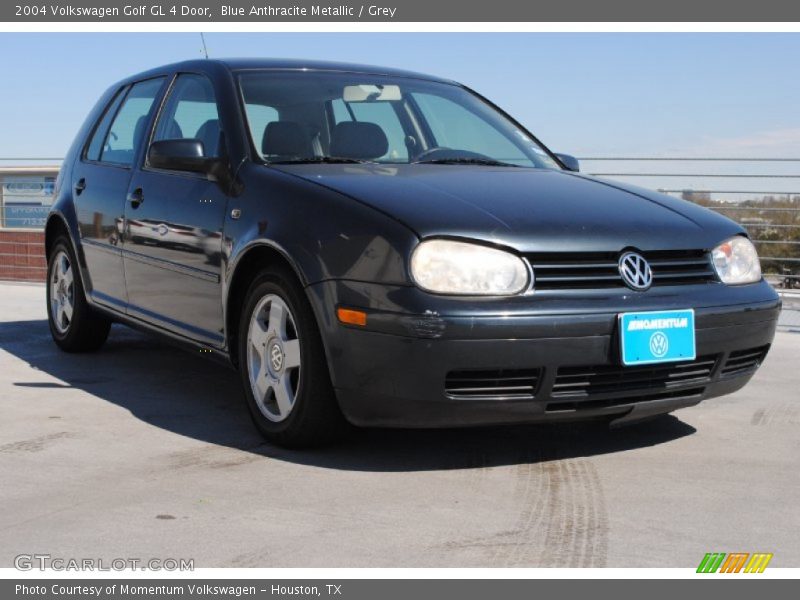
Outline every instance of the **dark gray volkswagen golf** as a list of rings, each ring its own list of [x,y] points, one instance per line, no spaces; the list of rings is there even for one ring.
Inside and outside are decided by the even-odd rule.
[[[438,427],[603,418],[617,424],[667,412],[741,389],[764,360],[774,334],[781,302],[762,277],[757,253],[741,226],[704,208],[652,191],[581,175],[575,158],[550,152],[518,122],[478,94],[454,82],[398,70],[342,64],[276,60],[204,60],[164,66],[112,85],[93,109],[68,153],[56,185],[56,199],[46,226],[48,265],[47,307],[53,339],[65,351],[95,351],[105,342],[112,321],[158,333],[236,365],[254,422],[270,441],[296,446],[323,442],[352,424],[393,427]]]

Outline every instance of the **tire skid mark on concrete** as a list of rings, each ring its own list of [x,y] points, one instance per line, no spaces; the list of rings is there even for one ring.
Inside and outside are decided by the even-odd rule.
[[[573,566],[590,567],[600,567],[606,565],[608,549],[608,524],[606,503],[601,481],[598,472],[592,463],[586,459],[579,463],[578,467],[583,470],[582,481],[587,482],[584,488],[585,498],[585,506],[587,510],[585,526],[583,562]]]
[[[167,468],[172,469],[195,468],[195,467],[216,469],[237,466],[265,459],[264,455],[251,451],[264,445],[263,443],[259,443],[250,448],[236,448],[220,445],[212,445],[171,453],[167,458]]]
[[[494,562],[499,566],[513,566],[526,563],[525,553],[526,547],[520,540],[528,534],[537,530],[546,514],[546,499],[549,482],[549,478],[542,463],[538,462],[527,461],[517,467],[517,476],[516,481],[519,492],[515,494],[520,511],[516,526],[504,545],[494,557]]]
[[[751,421],[751,425],[758,426],[775,425],[796,424],[800,423],[797,405],[792,403],[782,403],[784,404],[771,405],[764,408],[760,408],[754,412]]]
[[[520,514],[514,532],[505,534],[505,543],[498,545],[493,564],[506,567],[525,566],[558,567],[604,566],[606,561],[608,528],[605,501],[599,477],[592,463],[585,459],[572,459],[519,466],[525,480],[524,491],[519,497]],[[536,476],[539,485],[532,486],[527,478]]]
[[[255,567],[262,568],[271,566],[270,563],[270,556],[271,552],[269,548],[267,547],[250,552],[240,554],[235,556],[223,566],[241,568],[248,568]]]
[[[59,432],[55,433],[10,443],[0,446],[0,454],[9,454],[24,453],[39,452],[50,446],[54,442],[58,440],[67,439],[76,437],[74,433],[68,432]]]

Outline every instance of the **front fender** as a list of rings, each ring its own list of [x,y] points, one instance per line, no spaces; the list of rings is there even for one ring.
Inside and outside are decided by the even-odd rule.
[[[341,194],[286,173],[260,165],[247,165],[241,179],[249,183],[241,195],[230,200],[224,231],[223,253],[227,263],[225,279],[230,282],[241,256],[256,245],[266,245],[276,250],[292,264],[304,285],[335,279],[355,280],[398,285],[411,285],[406,260],[418,240],[416,234],[404,225],[382,213]],[[239,217],[233,218],[234,211],[238,211]]]

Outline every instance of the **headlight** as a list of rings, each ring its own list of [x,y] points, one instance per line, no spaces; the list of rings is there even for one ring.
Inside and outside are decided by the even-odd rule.
[[[761,268],[756,249],[750,240],[744,237],[738,236],[725,241],[712,251],[712,258],[715,269],[721,280],[725,283],[731,285],[758,282],[761,278]]]
[[[448,240],[431,240],[422,242],[414,251],[411,260],[411,273],[416,284],[427,291],[444,294],[475,295],[513,295],[523,291],[529,286],[529,271],[523,260],[511,253],[482,245]]]

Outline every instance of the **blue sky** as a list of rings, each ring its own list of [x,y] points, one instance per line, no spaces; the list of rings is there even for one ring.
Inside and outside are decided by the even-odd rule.
[[[509,111],[553,149],[578,155],[800,156],[800,78],[796,77],[800,46],[800,34],[520,34],[293,33],[233,34],[211,33],[205,35],[211,57],[266,56],[329,59],[377,64],[417,70],[456,79],[478,90]],[[110,34],[0,33],[0,55],[3,59],[3,84],[0,96],[0,156],[62,156],[90,106],[106,86],[127,75],[159,64],[200,56],[201,41],[198,33],[148,34]]]

